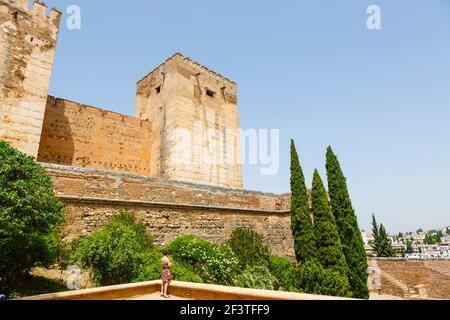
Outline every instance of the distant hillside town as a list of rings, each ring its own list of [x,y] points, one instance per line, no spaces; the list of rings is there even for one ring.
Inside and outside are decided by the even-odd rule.
[[[389,235],[388,238],[391,242],[393,253],[393,257],[399,257],[411,259],[450,259],[450,226],[440,229],[426,231],[419,229],[415,232],[400,233],[396,235]],[[372,233],[370,234],[364,230],[362,230],[362,237],[365,244],[366,253],[370,257],[376,257],[377,255],[374,250],[374,243],[375,239]]]

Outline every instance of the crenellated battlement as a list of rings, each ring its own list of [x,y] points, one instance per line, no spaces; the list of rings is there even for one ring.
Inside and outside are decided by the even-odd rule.
[[[59,27],[60,22],[62,14],[60,10],[54,7],[50,9],[50,13],[51,14],[47,15],[48,7],[44,2],[38,0],[34,0],[31,10],[29,6],[30,0],[0,0],[0,6],[5,6],[11,9],[15,9],[20,11],[34,18],[37,18],[41,20],[45,20],[49,23],[53,24],[54,26]]]
[[[202,71],[212,77],[218,81],[224,81],[228,83],[234,87],[237,86],[235,82],[212,70],[184,55],[178,52],[174,54],[157,67],[151,71],[145,76],[137,82],[139,84],[149,77],[150,77],[155,73],[159,72],[163,68],[170,62],[177,60],[186,62],[193,67]]]
[[[0,102],[3,108],[0,120],[0,139],[11,142],[14,147],[31,156],[35,157],[41,162],[132,173],[167,179],[227,188],[242,189],[242,169],[240,158],[239,126],[236,83],[181,54],[176,53],[138,82],[136,93],[136,117],[49,96],[48,92],[62,12],[54,8],[49,10],[44,2],[37,0],[30,6],[30,0],[0,0],[0,62]],[[213,144],[203,133],[211,131],[218,132]],[[187,139],[179,139],[180,131]],[[206,158],[212,153],[214,162]]]
[[[29,0],[0,0],[0,103],[3,107],[0,119],[0,128],[7,128],[0,132],[0,139],[11,142],[14,147],[31,156],[36,156],[38,152],[46,103],[53,65],[62,12],[54,8],[48,12],[46,4],[40,1],[34,1],[31,7]]]
[[[60,111],[70,111],[82,113],[95,115],[97,117],[118,121],[131,126],[141,127],[150,130],[152,126],[150,121],[144,120],[131,116],[125,115],[115,112],[104,109],[83,104],[64,99],[49,96],[47,103],[47,108],[53,108]]]
[[[150,122],[142,120],[136,118],[70,101],[49,96],[47,102],[39,150],[37,159],[41,162],[121,172],[140,174],[149,176],[151,168],[150,155],[150,139],[152,132],[152,126]]]
[[[179,53],[175,53],[162,64],[137,83],[136,98],[136,113],[139,118],[151,121],[153,126],[152,147],[152,162],[160,165],[152,167],[152,175],[174,180],[191,182],[231,188],[242,188],[242,167],[240,163],[240,149],[237,86],[234,82]],[[213,144],[201,131],[218,133]],[[181,139],[177,136],[180,131],[188,133],[189,139]],[[213,161],[207,159],[208,155],[212,155]]]

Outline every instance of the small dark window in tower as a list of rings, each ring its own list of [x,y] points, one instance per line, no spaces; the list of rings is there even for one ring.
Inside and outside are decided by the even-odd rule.
[[[161,86],[157,87],[155,90],[156,94],[160,94],[161,92]]]
[[[215,96],[215,92],[211,90],[207,89],[206,91],[206,95],[212,98],[216,97]]]

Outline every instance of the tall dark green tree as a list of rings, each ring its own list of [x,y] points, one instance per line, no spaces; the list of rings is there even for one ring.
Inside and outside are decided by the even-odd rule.
[[[411,254],[414,252],[413,243],[411,240],[407,240],[406,245],[406,252],[404,253]]]
[[[291,190],[292,194],[291,201],[291,225],[294,241],[294,245],[297,261],[302,264],[310,260],[315,258],[316,250],[316,246],[314,236],[314,230],[311,218],[311,213],[309,205],[308,192],[306,187],[304,175],[299,160],[294,141],[291,139]]]
[[[392,246],[392,241],[390,240],[383,224],[378,225],[374,214],[373,216],[372,227],[372,231],[374,239],[373,243],[371,245],[377,257],[394,257],[395,253]]]
[[[333,214],[335,218],[343,250],[345,258],[349,268],[349,280],[353,294],[356,298],[369,299],[369,291],[367,286],[368,272],[368,267],[367,258],[361,233],[359,228],[357,219],[349,194],[346,179],[344,175],[339,162],[331,147],[327,149],[326,162],[326,167],[328,179],[328,186],[331,206]]]
[[[395,253],[392,247],[392,243],[388,236],[388,235],[382,223],[380,227],[378,234],[379,240],[379,246],[378,257],[392,257],[396,254]]]
[[[371,245],[373,249],[377,256],[379,256],[378,255],[380,248],[379,225],[378,227],[378,225],[374,214],[373,213],[372,220],[372,232],[374,240],[373,241]]]
[[[324,184],[317,170],[315,170],[313,179],[312,198],[312,204],[314,215],[314,224],[317,249],[317,258],[319,262],[326,271],[331,271],[342,277],[342,286],[346,286],[346,290],[350,289],[348,281],[349,270],[346,262],[334,216],[333,216]]]

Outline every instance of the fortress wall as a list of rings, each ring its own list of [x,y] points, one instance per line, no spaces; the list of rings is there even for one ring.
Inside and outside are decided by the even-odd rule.
[[[51,76],[61,14],[57,9],[50,9],[50,16],[46,15],[47,8],[45,4],[39,1],[35,1],[32,9],[27,8],[29,1],[25,0],[8,1],[0,0],[0,139],[11,142],[14,147],[31,156],[37,156],[49,85]]]
[[[150,155],[150,141],[152,129],[150,122],[112,112],[106,111],[96,108],[49,96],[47,102],[41,139],[39,148],[38,161],[47,163],[115,171],[149,175],[151,166]]]
[[[175,180],[239,189],[243,189],[237,97],[237,84],[221,76],[191,60],[177,53],[137,83],[137,111],[138,117],[151,121],[154,126],[155,136],[153,147],[153,163],[157,163],[161,166],[154,169],[154,176]]]
[[[419,260],[397,259],[372,259],[369,259],[369,285],[370,291],[374,294],[390,295],[408,299],[412,298],[447,299],[450,295],[450,260],[435,260],[423,259]]]
[[[133,210],[146,225],[150,234],[156,237],[159,243],[164,244],[181,235],[196,235],[217,242],[224,241],[237,227],[250,227],[262,234],[276,254],[293,256],[293,242],[290,227],[290,196],[239,190],[224,189],[201,185],[169,181],[141,176],[43,164],[53,179],[57,195],[66,203],[68,214],[65,230],[67,238],[74,238],[82,234],[90,233],[108,222],[113,213],[121,209]]]

